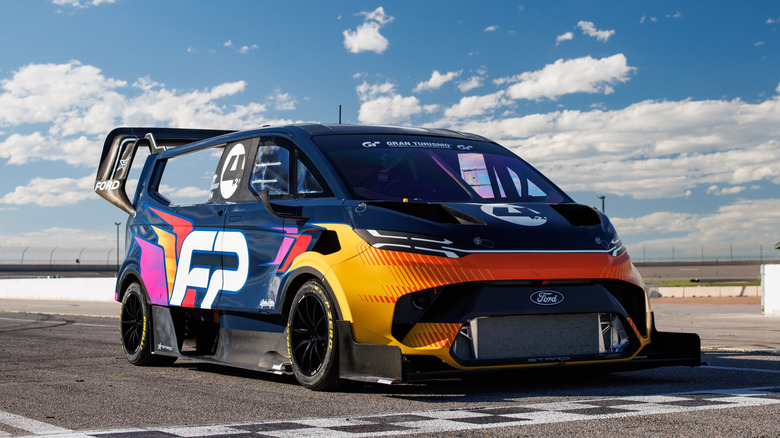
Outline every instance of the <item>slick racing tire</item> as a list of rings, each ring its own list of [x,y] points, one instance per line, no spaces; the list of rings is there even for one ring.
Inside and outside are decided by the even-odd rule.
[[[151,351],[151,335],[152,331],[151,316],[151,308],[139,283],[132,283],[126,290],[122,302],[120,314],[120,327],[122,348],[128,361],[137,366],[150,365],[164,365],[173,363],[177,358],[173,357],[153,355]]]
[[[325,289],[319,281],[309,280],[297,292],[293,300],[288,318],[287,335],[288,354],[290,359],[295,377],[302,386],[314,390],[322,390],[333,389],[339,382],[338,349],[335,322],[335,308]]]

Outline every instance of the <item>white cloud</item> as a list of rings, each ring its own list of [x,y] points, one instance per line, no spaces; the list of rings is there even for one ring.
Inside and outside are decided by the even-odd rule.
[[[226,47],[232,47],[233,45],[233,44],[232,40],[229,40],[227,41],[223,44],[225,48]]]
[[[556,41],[556,46],[557,46],[562,42],[570,40],[574,39],[573,38],[573,33],[571,32],[567,32],[565,33],[557,36]]]
[[[195,199],[206,200],[209,196],[209,190],[203,189],[199,187],[190,186],[179,188],[172,187],[161,183],[159,190],[160,193],[164,193],[171,199],[177,200],[182,199]],[[129,189],[127,193],[133,193]]]
[[[57,136],[42,135],[39,131],[28,135],[18,134],[13,134],[0,142],[0,158],[8,159],[7,164],[14,164],[18,165],[36,161],[43,159],[53,161],[63,161],[71,165],[96,165],[94,157],[99,156],[103,144],[99,139],[82,136],[76,138],[61,138]]]
[[[499,26],[495,25],[493,25],[486,27],[484,30],[484,32],[493,32],[498,30]]]
[[[355,88],[361,103],[358,118],[361,123],[370,124],[391,124],[404,122],[408,120],[413,116],[423,112],[423,108],[418,98],[412,96],[406,97],[402,96],[395,91],[395,85],[387,81],[381,84],[370,85],[365,81]]]
[[[499,141],[541,169],[566,191],[594,191],[644,199],[658,199],[687,196],[696,187],[704,190],[714,184],[727,190],[718,189],[718,194],[725,195],[742,189],[737,188],[765,181],[780,186],[780,167],[774,165],[780,157],[780,99],[776,97],[758,103],[747,103],[740,100],[674,101],[644,101],[616,110],[562,111],[518,117],[473,117],[467,120],[441,120],[439,124],[463,131],[476,132]]]
[[[575,93],[598,93],[609,94],[613,92],[612,84],[629,81],[629,75],[636,69],[627,65],[627,60],[622,53],[607,58],[595,59],[590,56],[568,60],[559,59],[555,63],[547,65],[543,69],[493,80],[495,85],[509,85],[507,89],[484,96],[471,96],[463,98],[445,111],[445,116],[458,119],[481,116],[502,107],[512,104],[512,100],[525,99],[531,100],[550,99],[554,100],[563,95]],[[469,90],[472,85],[481,84],[481,77],[474,77],[470,83],[461,83],[461,90]]]
[[[101,231],[94,229],[78,229],[59,227],[53,227],[29,232],[9,234],[0,234],[0,241],[4,242],[2,254],[5,260],[20,260],[24,252],[24,262],[48,262],[50,258],[56,261],[66,260],[72,262],[81,255],[81,263],[114,263],[116,259],[116,228],[109,218],[101,218]],[[119,230],[124,234],[124,227]],[[98,252],[89,250],[100,249]]]
[[[775,199],[761,199],[757,200],[743,200],[719,207],[717,212],[710,214],[699,214],[668,212],[658,212],[635,218],[610,218],[621,235],[648,233],[670,236],[635,243],[628,248],[636,250],[645,245],[673,247],[708,245],[728,245],[736,242],[742,245],[751,244],[757,246],[763,244],[771,244],[776,241],[777,225],[780,221],[780,203]]]
[[[393,21],[395,17],[386,15],[384,8],[380,6],[375,10],[370,12],[364,11],[359,13],[358,15],[363,15],[366,21],[372,21],[376,22],[381,25],[387,24]]]
[[[628,66],[626,58],[623,54],[617,54],[606,58],[595,59],[590,56],[568,60],[559,59],[552,64],[548,64],[541,70],[523,73],[511,78],[504,78],[493,81],[498,84],[517,82],[508,88],[508,95],[513,99],[523,99],[538,100],[543,98],[554,99],[565,94],[578,93],[600,93],[609,94],[613,92],[612,85],[629,81],[629,75],[637,68]]]
[[[389,44],[388,40],[379,32],[383,26],[393,21],[394,17],[386,15],[382,6],[371,12],[360,12],[365,18],[364,22],[355,30],[343,30],[345,48],[352,53],[358,53],[367,51],[371,51],[381,54],[388,48]]]
[[[483,86],[484,76],[473,76],[459,83],[458,86],[459,90],[463,93],[465,93],[472,90]]]
[[[706,189],[708,194],[713,194],[717,196],[735,194],[742,192],[746,189],[744,186],[736,186],[720,188],[716,185],[712,185]]]
[[[395,91],[395,85],[387,80],[381,84],[370,84],[365,81],[356,87],[356,89],[358,96],[361,101],[366,101],[374,99],[380,96],[392,93]]]
[[[413,92],[418,93],[425,90],[434,90],[438,89],[446,83],[453,80],[459,76],[463,71],[449,72],[442,74],[437,70],[434,70],[432,74],[431,78],[426,81],[418,82],[416,86],[413,90]]]
[[[423,108],[424,113],[428,114],[436,112],[441,108],[441,106],[437,104],[431,104],[429,105],[424,105]]]
[[[273,94],[269,98],[273,104],[273,108],[277,110],[294,110],[295,108],[296,100],[288,93],[283,93],[280,88],[274,88]]]
[[[0,127],[14,127],[0,136],[0,158],[7,159],[9,164],[20,164],[40,160],[62,160],[70,164],[94,166],[94,155],[99,153],[105,133],[120,125],[219,128],[230,127],[236,129],[256,126],[262,122],[265,105],[253,103],[228,107],[218,104],[218,100],[243,92],[247,84],[243,81],[219,84],[214,87],[201,90],[182,91],[170,89],[148,77],[139,78],[129,87],[126,81],[106,77],[95,67],[72,61],[65,64],[31,64],[21,68],[10,77],[0,81]],[[295,102],[283,94],[276,96],[275,103],[281,108],[287,108]],[[39,124],[46,124],[47,131],[41,131]]]
[[[30,64],[16,71],[11,79],[3,79],[0,83],[2,90],[0,97],[0,126],[18,125],[24,123],[55,122],[53,129],[61,128],[57,123],[82,108],[92,106],[98,102],[110,101],[118,95],[114,90],[127,86],[126,81],[105,78],[99,69],[88,65],[81,65],[77,60],[64,64]]]
[[[358,118],[361,123],[370,124],[393,124],[407,121],[412,115],[419,114],[422,110],[419,100],[414,96],[406,97],[395,94],[394,95],[382,96],[370,101],[362,103],[359,112]]]
[[[615,34],[615,30],[604,30],[596,29],[594,23],[589,21],[579,21],[577,25],[582,31],[585,35],[589,36],[594,37],[599,41],[603,42],[607,42],[611,36]]]
[[[251,51],[256,50],[260,47],[256,44],[251,44],[253,45],[245,45],[239,48],[238,51],[241,54],[245,54]]]
[[[52,0],[52,3],[59,6],[69,6],[79,8],[86,8],[90,6],[98,6],[102,4],[111,4],[116,2],[116,0],[88,0],[84,1],[78,0]]]
[[[52,207],[72,205],[96,195],[93,193],[94,175],[89,175],[78,179],[62,177],[50,179],[37,177],[30,180],[26,186],[17,186],[14,191],[7,194],[0,199],[0,203],[19,205],[31,204],[46,207]]]
[[[445,110],[445,116],[451,118],[466,118],[480,116],[499,107],[507,105],[511,103],[506,97],[504,90],[484,96],[470,96],[464,97],[456,104]]]

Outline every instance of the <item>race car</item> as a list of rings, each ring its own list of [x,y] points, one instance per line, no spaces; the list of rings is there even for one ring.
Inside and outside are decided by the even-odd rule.
[[[128,214],[125,258],[118,272],[115,296],[121,303],[121,341],[126,358],[133,364],[171,363],[179,357],[293,376],[313,391],[332,388],[342,379],[397,384],[478,371],[554,367],[593,367],[607,371],[700,364],[700,340],[696,334],[657,332],[644,284],[608,217],[591,207],[578,204],[538,171],[504,147],[478,135],[449,130],[379,126],[302,124],[241,131],[127,127],[114,129],[105,140],[94,190]],[[148,149],[149,153],[137,180],[128,178],[136,153]],[[137,186],[132,202],[127,193],[128,181]]]

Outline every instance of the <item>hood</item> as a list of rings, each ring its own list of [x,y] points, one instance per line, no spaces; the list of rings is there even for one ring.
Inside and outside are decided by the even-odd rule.
[[[622,252],[622,246],[608,218],[591,207],[578,204],[551,204],[529,203],[506,204],[496,203],[457,203],[453,204],[379,201],[375,202],[349,202],[344,205],[351,224],[370,244],[399,241],[405,236],[413,240],[437,243],[449,250],[455,251],[460,256],[476,252],[575,251]]]

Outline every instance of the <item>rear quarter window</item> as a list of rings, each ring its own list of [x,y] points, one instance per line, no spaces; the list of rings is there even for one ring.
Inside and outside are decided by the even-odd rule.
[[[162,163],[161,174],[152,192],[171,205],[181,205],[206,203],[212,201],[212,191],[215,181],[215,171],[223,152],[223,146],[195,151],[185,154],[171,156]]]

